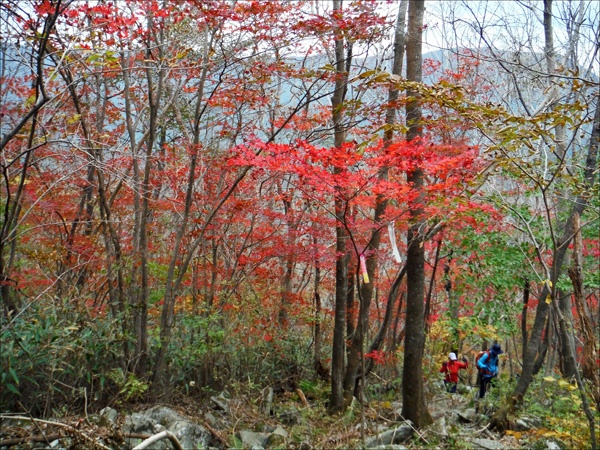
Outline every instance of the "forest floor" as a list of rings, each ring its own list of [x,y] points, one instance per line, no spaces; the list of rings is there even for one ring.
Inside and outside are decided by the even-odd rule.
[[[394,392],[385,393],[386,400],[355,402],[345,413],[338,415],[327,415],[325,392],[299,389],[277,392],[271,396],[267,390],[237,388],[217,396],[171,396],[168,402],[163,398],[152,404],[145,403],[113,405],[122,415],[145,411],[158,404],[168,407],[187,418],[189,422],[200,425],[211,433],[213,446],[220,449],[241,448],[254,448],[240,436],[241,432],[266,433],[278,428],[285,430],[285,440],[265,447],[272,449],[297,449],[306,450],[329,449],[358,449],[371,448],[395,450],[406,449],[477,449],[494,450],[527,449],[536,450],[547,449],[586,448],[580,446],[581,441],[565,441],[565,436],[543,427],[544,419],[537,417],[521,418],[518,430],[499,433],[489,429],[489,417],[498,404],[498,393],[492,392],[482,400],[477,399],[475,389],[463,385],[460,394],[450,394],[437,387],[428,400],[428,408],[434,422],[431,426],[418,430],[414,429],[408,439],[385,446],[368,445],[375,436],[405,424],[401,414],[402,407]],[[103,437],[103,442],[113,441],[115,435],[124,432],[108,429],[106,425],[100,426],[86,413],[52,420],[65,426],[71,435],[79,434],[94,438]],[[12,437],[39,434],[33,426],[28,430],[3,428],[0,443]],[[50,448],[40,444],[0,445],[0,450]],[[79,438],[80,446],[58,444],[52,448],[95,448]],[[120,446],[111,448],[128,448]]]

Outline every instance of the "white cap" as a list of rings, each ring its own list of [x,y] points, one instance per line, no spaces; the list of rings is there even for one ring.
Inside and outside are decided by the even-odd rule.
[[[449,355],[449,359],[453,361],[457,360],[457,357],[455,353],[453,352],[452,351]]]

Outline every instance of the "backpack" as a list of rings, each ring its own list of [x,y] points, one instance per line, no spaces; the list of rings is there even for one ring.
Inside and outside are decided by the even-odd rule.
[[[482,372],[482,369],[479,368],[478,363],[479,359],[485,354],[487,354],[489,359],[490,351],[488,350],[484,351],[480,351],[477,355],[475,359],[475,364],[479,372]]]

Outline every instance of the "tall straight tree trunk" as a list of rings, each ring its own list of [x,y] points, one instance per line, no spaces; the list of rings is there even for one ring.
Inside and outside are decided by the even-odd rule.
[[[358,375],[364,339],[368,326],[368,318],[374,292],[382,229],[385,229],[385,225],[382,221],[388,202],[386,196],[379,194],[376,199],[371,236],[368,244],[365,250],[367,271],[370,283],[360,283],[359,292],[359,309],[357,327],[350,336],[352,337],[348,353],[348,359],[344,381],[344,396],[348,404],[354,396],[358,398]],[[394,53],[392,74],[401,76],[404,53],[405,23],[407,1],[403,0],[400,4],[397,17],[394,42]],[[392,127],[397,121],[397,108],[396,103],[399,97],[399,89],[392,84],[388,96],[388,107],[386,117],[386,124],[391,126],[384,133],[384,148],[388,149],[393,141],[394,135]],[[384,166],[379,170],[378,179],[383,182],[388,179],[389,166]],[[371,347],[370,351],[378,350],[383,342],[382,338],[386,329],[381,329],[378,334],[381,338],[375,348]],[[391,314],[386,314],[385,327],[389,326]],[[393,301],[389,307],[393,309]]]
[[[423,199],[424,175],[421,167],[414,167],[407,173],[407,181],[420,195],[410,206],[410,217],[412,224],[409,228],[407,239],[407,297],[404,357],[402,388],[403,396],[402,416],[413,423],[419,429],[433,422],[425,403],[423,385],[423,370],[422,363],[425,339],[423,322],[424,312],[425,277],[424,268],[425,259],[423,227],[424,223],[424,209],[422,203]],[[407,80],[417,82],[422,82],[422,37],[424,6],[424,0],[410,0],[408,10],[408,32],[406,46],[407,68]],[[408,100],[406,106],[406,118],[408,129],[407,140],[412,141],[422,137],[421,118],[421,104],[418,92],[407,91]]]
[[[329,405],[329,412],[333,414],[342,411],[344,407],[343,385],[345,362],[345,352],[346,310],[348,286],[348,278],[349,252],[347,247],[348,237],[344,224],[344,219],[347,207],[342,188],[338,185],[335,196],[336,233],[335,306],[332,352],[332,387]],[[337,76],[334,92],[332,96],[332,113],[334,132],[334,146],[339,147],[344,143],[346,133],[342,122],[343,114],[342,109],[348,76],[344,59],[344,39],[341,30],[336,30],[335,43],[336,70]],[[334,10],[339,12],[342,8],[342,0],[333,0]],[[339,174],[341,169],[335,169],[334,174]]]
[[[573,320],[571,296],[559,291],[558,294],[560,312],[570,326],[566,327],[556,327],[559,344],[560,368],[563,377],[568,379],[574,376],[577,369],[569,355],[569,347],[574,345],[574,341],[572,325]],[[544,28],[545,52],[546,67],[548,74],[552,75],[556,73],[555,52],[553,40],[553,27],[552,20],[553,16],[552,7],[553,0],[544,0],[544,10],[543,14]],[[559,158],[565,158],[565,127],[562,125],[557,125],[555,129],[556,153]],[[568,213],[566,202],[562,202],[560,208],[565,214]],[[555,81],[549,78],[550,88]],[[548,370],[553,370],[554,367],[549,367]]]

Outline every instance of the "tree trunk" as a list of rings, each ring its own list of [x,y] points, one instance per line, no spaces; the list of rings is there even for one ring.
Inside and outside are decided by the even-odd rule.
[[[359,374],[364,338],[368,328],[368,319],[375,288],[377,270],[382,229],[386,227],[382,221],[388,202],[386,196],[379,194],[376,199],[373,218],[373,226],[369,241],[364,251],[369,283],[359,283],[359,309],[356,330],[349,330],[348,336],[352,338],[348,350],[348,358],[344,381],[344,394],[347,404],[354,397],[358,398]],[[404,34],[405,20],[407,1],[403,0],[399,6],[396,24],[394,43],[394,56],[392,70],[392,74],[401,75],[404,52]],[[386,113],[386,124],[390,126],[384,135],[384,149],[388,148],[393,140],[394,135],[391,125],[396,124],[396,103],[399,97],[399,90],[393,86],[388,93],[388,102],[389,106]],[[385,332],[391,321],[386,310],[386,317],[380,329],[376,339],[371,346],[371,351],[380,349]],[[385,181],[388,177],[389,167],[385,166],[379,170],[378,181]],[[372,359],[367,363],[368,371],[372,366]],[[396,294],[391,294],[392,307]],[[388,310],[390,310],[390,298],[388,298]]]
[[[440,255],[442,244],[441,238],[437,243],[434,263],[430,280],[427,292],[424,310],[424,327],[426,335],[429,331],[429,322],[431,307],[431,301],[435,284],[436,271],[440,261]],[[444,277],[446,278],[445,289],[447,293],[449,304],[449,308],[451,312],[451,317],[454,318],[454,312],[456,312],[456,319],[458,319],[458,307],[454,308],[454,303],[452,302],[451,289],[451,282],[449,278],[449,267],[447,264],[444,269]],[[453,324],[453,337],[456,343],[458,341],[458,332]]]
[[[548,317],[546,325],[546,330],[544,338],[537,356],[534,362],[532,371],[534,376],[538,374],[542,367],[548,353],[548,349],[550,345],[550,341],[552,337],[552,325],[551,317]],[[526,348],[523,350],[525,358]]]
[[[399,297],[399,288],[406,272],[406,266],[403,266],[393,283],[388,296],[384,318],[378,331],[369,348],[368,353],[380,350],[383,346],[386,334],[392,329],[390,334],[392,335],[388,347],[389,353],[393,353],[397,346],[395,337],[398,321],[398,317],[391,328],[392,320],[394,317],[394,313],[396,298]],[[369,374],[372,369],[374,364],[373,359],[368,359],[365,370],[365,377]],[[400,302],[400,306],[397,315],[399,317],[402,303]]]
[[[558,299],[559,297],[558,303],[561,317],[565,320],[565,327],[559,327],[559,337],[561,353],[560,365],[563,378],[570,379],[575,376],[576,369],[575,360],[568,357],[570,348],[575,348],[573,321],[571,296],[561,291],[559,291]]]
[[[320,294],[321,270],[319,257],[316,253],[315,256],[314,292],[315,311],[314,312],[315,317],[314,328],[314,353],[313,362],[315,370],[324,378],[328,378],[328,373],[327,375],[322,363],[321,358],[322,337],[321,334],[321,318],[322,304]],[[313,242],[316,249],[317,247],[317,237],[313,235]]]
[[[569,360],[569,366],[575,368],[573,376],[579,389],[583,409],[589,424],[591,448],[592,450],[596,450],[595,422],[593,413],[590,408],[585,388],[582,381],[579,371],[576,365],[574,344],[572,347],[573,340],[566,340],[566,348],[567,354],[563,357]],[[559,326],[561,335],[565,335],[566,336],[570,334],[569,325],[565,317],[563,316],[557,301],[553,300],[552,307],[558,317]]]
[[[523,302],[521,322],[522,348],[522,355],[521,359],[524,360],[525,356],[525,352],[527,347],[528,338],[527,325],[527,313],[530,294],[530,280],[525,280],[523,292]]]
[[[579,321],[583,343],[582,374],[583,378],[589,381],[590,390],[596,406],[596,410],[600,411],[600,375],[597,365],[598,351],[596,347],[596,342],[593,325],[593,322],[586,305],[583,293],[582,260],[582,252],[583,248],[580,219],[578,215],[574,215],[574,226],[576,234],[574,239],[573,258],[573,263],[568,271],[573,287],[574,292],[573,296]]]
[[[347,305],[349,252],[347,246],[348,237],[344,224],[344,218],[347,212],[347,206],[342,187],[337,185],[335,197],[336,233],[335,303],[334,324],[332,350],[332,368],[331,393],[328,408],[331,414],[340,412],[345,408],[343,384],[344,375],[346,346],[345,341]],[[344,39],[340,29],[335,31],[335,52],[337,77],[332,98],[332,115],[334,131],[334,146],[339,147],[344,143],[346,134],[342,121],[343,114],[342,109],[348,76],[344,62]],[[333,5],[335,11],[342,11],[342,0],[334,0]],[[341,169],[335,169],[333,174],[339,174]]]
[[[556,318],[551,308],[548,314],[548,320],[547,324],[546,329],[547,336],[545,340],[548,343],[547,348],[547,359],[544,372],[546,376],[553,374],[556,363],[557,357],[559,350],[557,343],[557,336]]]
[[[425,260],[423,227],[424,223],[423,193],[424,181],[423,169],[414,166],[407,175],[407,181],[420,195],[410,206],[410,217],[412,224],[409,228],[407,239],[407,297],[403,377],[402,383],[403,401],[402,414],[404,418],[410,420],[417,428],[421,428],[433,422],[425,404],[423,384],[423,368],[422,363],[425,339],[423,323],[424,309],[425,279],[424,266]],[[408,8],[408,31],[406,47],[407,67],[407,80],[417,82],[422,82],[422,40],[424,0],[410,0]],[[419,138],[422,134],[421,123],[421,106],[418,92],[410,91],[406,93],[409,99],[406,105],[406,118],[408,129],[407,140],[411,141]]]

